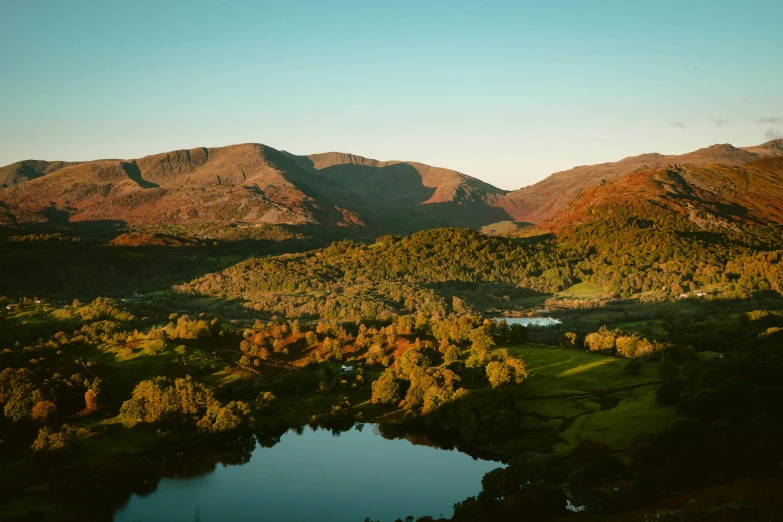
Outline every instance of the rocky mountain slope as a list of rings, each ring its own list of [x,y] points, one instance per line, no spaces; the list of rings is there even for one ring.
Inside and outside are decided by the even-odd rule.
[[[599,186],[587,189],[576,199],[548,220],[541,223],[540,227],[558,231],[581,224],[605,219],[623,213],[636,219],[647,219],[667,215],[686,219],[700,228],[735,228],[740,224],[783,224],[783,156],[758,159],[741,166],[715,165],[698,166],[686,165],[672,165],[624,176]]]
[[[702,195],[708,183],[723,183],[715,178],[736,180],[736,194],[714,193],[707,198],[717,206],[722,196],[742,206],[743,189],[754,198],[755,183],[743,184],[742,176],[760,172],[758,165],[746,171],[736,169],[764,158],[783,157],[783,139],[753,147],[737,148],[730,145],[716,145],[678,156],[647,154],[612,163],[579,167],[555,174],[534,185],[510,193],[459,172],[413,162],[380,161],[338,152],[300,156],[259,144],[181,150],[128,160],[111,159],[85,162],[23,161],[0,168],[0,225],[46,222],[60,225],[76,223],[134,225],[217,223],[315,225],[328,230],[353,231],[360,234],[403,233],[444,226],[479,227],[505,221],[540,222],[555,219],[546,225],[556,228],[562,223],[577,221],[583,209],[603,200],[671,196],[668,190],[688,192],[692,181]],[[763,199],[765,207],[748,210],[750,219],[778,215],[775,197]],[[688,187],[677,185],[673,172],[685,179]],[[564,208],[563,217],[554,217]]]
[[[700,166],[715,164],[730,166],[741,166],[761,158],[783,156],[783,139],[777,139],[758,146],[738,148],[728,144],[715,145],[682,155],[663,155],[655,153],[629,157],[617,162],[575,167],[569,170],[556,173],[537,183],[508,194],[508,199],[515,203],[514,220],[536,223],[547,220],[579,196],[584,191],[629,174],[663,168],[669,165]]]
[[[68,222],[119,222],[133,224],[181,224],[204,221],[280,224],[317,224],[328,228],[343,227],[369,228],[381,232],[405,232],[448,225],[474,227],[509,218],[514,206],[499,189],[458,172],[407,162],[381,162],[353,155],[337,153],[297,156],[258,144],[243,144],[234,146],[173,151],[133,160],[104,160],[76,163],[33,161],[20,162],[0,169],[0,220],[6,224],[46,221],[61,224]]]

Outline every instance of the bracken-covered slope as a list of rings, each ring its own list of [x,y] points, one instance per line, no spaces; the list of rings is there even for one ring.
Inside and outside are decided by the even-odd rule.
[[[331,152],[306,156],[291,156],[301,167],[320,183],[331,187],[331,193],[347,204],[352,201],[353,206],[368,225],[387,229],[416,230],[446,226],[462,226],[474,228],[491,223],[512,218],[519,210],[506,196],[506,192],[479,180],[458,172],[414,162],[389,161],[382,162],[349,154]]]
[[[24,161],[0,169],[0,224],[39,222],[118,222],[141,225],[204,222],[232,222],[282,224],[315,224],[327,227],[354,227],[380,232],[406,232],[447,225],[475,227],[510,218],[516,209],[501,190],[458,172],[408,162],[383,162],[341,153],[297,156],[258,144],[244,144],[225,147],[181,150],[131,160],[104,160],[76,163]]]
[[[53,162],[36,160],[27,160],[14,163],[0,168],[0,189],[15,185],[23,182],[43,176],[67,166],[75,165],[77,163],[70,163],[58,161]]]
[[[648,154],[601,165],[579,167],[555,174],[537,184],[509,193],[462,173],[413,162],[391,161],[383,162],[337,151],[301,157],[260,144],[245,144],[216,148],[200,148],[163,153],[134,160],[103,160],[75,163],[28,160],[0,168],[0,225],[48,222],[62,225],[76,222],[142,225],[216,223],[315,225],[333,230],[351,230],[368,235],[408,232],[446,226],[476,228],[504,221],[544,222],[590,189],[634,173],[663,169],[673,165],[738,167],[765,157],[783,157],[783,140],[775,140],[755,147],[737,148],[730,145],[716,145],[680,156]]]
[[[536,223],[547,220],[579,196],[582,192],[625,175],[662,168],[668,165],[677,165],[700,166],[714,164],[733,166],[741,166],[760,158],[783,156],[783,139],[777,139],[758,146],[738,148],[728,144],[715,145],[682,155],[663,155],[655,153],[631,157],[616,162],[577,167],[553,174],[540,182],[508,194],[508,198],[515,204],[512,208],[517,209],[514,218],[518,221],[526,221]]]
[[[621,213],[641,219],[663,214],[671,215],[688,221],[700,228],[731,228],[741,224],[783,224],[783,157],[770,157],[756,160],[741,166],[712,165],[700,166],[676,165],[646,171],[622,177],[606,184],[585,190],[578,198],[539,226],[557,232],[582,224],[608,219]]]

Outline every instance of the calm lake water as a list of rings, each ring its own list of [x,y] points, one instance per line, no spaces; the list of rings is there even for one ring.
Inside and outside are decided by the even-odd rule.
[[[521,318],[509,318],[500,317],[496,318],[492,318],[491,321],[506,321],[509,325],[514,324],[519,324],[523,326],[533,325],[538,326],[550,326],[558,324],[562,324],[560,320],[555,318],[547,317]]]
[[[286,432],[274,447],[263,447],[253,441],[246,455],[237,459],[245,464],[218,464],[215,469],[199,476],[162,479],[154,492],[143,496],[134,494],[126,506],[116,513],[115,522],[235,521],[260,522],[361,522],[367,517],[385,522],[408,516],[452,516],[454,503],[481,491],[481,479],[485,473],[504,464],[474,458],[458,451],[413,444],[407,440],[383,438],[375,425],[366,424],[361,430],[356,427],[337,436],[326,430],[313,431],[307,427],[300,435],[293,430]],[[193,474],[193,470],[183,470],[183,474]]]

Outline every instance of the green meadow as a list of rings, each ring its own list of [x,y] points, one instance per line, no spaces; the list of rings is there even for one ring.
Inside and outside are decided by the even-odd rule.
[[[531,427],[553,428],[563,427],[554,446],[554,453],[566,456],[581,440],[590,438],[603,441],[616,451],[624,451],[634,434],[642,431],[655,432],[665,429],[675,417],[674,407],[659,406],[654,399],[661,379],[657,373],[658,362],[644,363],[637,372],[627,372],[628,359],[541,344],[526,343],[522,345],[506,347],[510,354],[525,360],[529,375],[519,399],[519,408],[531,415],[527,422]]]

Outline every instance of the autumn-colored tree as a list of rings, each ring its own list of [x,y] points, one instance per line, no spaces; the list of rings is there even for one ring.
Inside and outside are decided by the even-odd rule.
[[[43,400],[36,403],[32,410],[31,415],[32,420],[36,422],[43,423],[50,419],[52,417],[57,414],[58,410],[56,406],[52,401]]]
[[[446,364],[450,364],[459,361],[460,356],[460,352],[459,348],[453,345],[449,345],[444,354],[443,359]]]
[[[372,385],[372,401],[376,403],[393,405],[398,403],[401,399],[401,393],[400,386],[393,374],[386,370]]]
[[[510,383],[521,384],[527,376],[527,371],[523,361],[512,357],[508,357],[504,360],[500,361],[493,361],[487,364],[485,369],[488,380],[493,388],[499,387]]]
[[[567,348],[577,348],[577,343],[578,337],[576,333],[572,332],[566,332],[561,336],[560,341],[560,346]]]
[[[48,452],[60,450],[73,443],[80,437],[86,435],[86,430],[74,427],[67,424],[64,424],[59,431],[55,431],[46,426],[42,427],[39,431],[37,436],[31,447],[35,452]]]
[[[511,368],[504,362],[498,361],[491,361],[485,368],[487,377],[492,387],[498,387],[510,383],[512,378]]]
[[[0,374],[0,403],[3,407],[3,412],[4,416],[14,422],[20,421],[30,416],[35,405],[43,399],[41,391],[32,382],[33,376],[31,371],[25,368],[14,369],[12,368],[6,368]]]
[[[238,401],[232,401],[225,406],[220,408],[214,415],[213,421],[210,414],[206,416],[198,423],[198,427],[207,431],[218,432],[227,432],[235,430],[244,425],[250,412],[249,407],[244,402]],[[211,420],[211,426],[204,421],[208,419]]]
[[[86,410],[90,412],[96,411],[98,408],[98,397],[96,392],[92,389],[89,389],[85,392],[84,397]]]
[[[149,423],[168,422],[183,424],[195,421],[210,412],[219,408],[219,402],[213,397],[212,390],[204,385],[193,380],[189,377],[176,379],[172,382],[165,378],[159,377],[152,380],[146,380],[139,383],[133,391],[131,398],[123,403],[120,414],[128,424],[133,425],[143,422]]]
[[[266,391],[259,394],[256,400],[256,407],[260,412],[268,414],[273,414],[277,411],[278,405],[278,400],[274,393]]]
[[[489,326],[482,326],[471,331],[469,335],[471,343],[471,348],[478,351],[487,349],[496,344],[491,334],[491,330]]]

